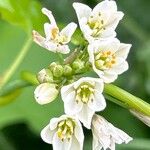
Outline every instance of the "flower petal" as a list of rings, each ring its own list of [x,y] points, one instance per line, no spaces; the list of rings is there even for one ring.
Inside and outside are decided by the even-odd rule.
[[[90,16],[92,9],[88,6],[84,4],[75,2],[74,4],[73,2],[73,6],[76,12],[78,19],[79,20],[84,17],[88,18]]]
[[[72,22],[73,23],[68,24],[60,33],[61,35],[66,37],[66,41],[62,43],[64,43],[64,44],[68,43],[71,39],[71,38],[77,27],[77,24],[76,24]]]
[[[122,74],[123,72],[127,71],[129,67],[127,62],[125,61],[121,62],[123,63],[117,65],[110,69],[111,72],[118,74]]]
[[[106,0],[105,0],[101,2],[94,7],[93,12],[93,13],[97,13],[103,11],[101,12],[105,11],[103,12],[107,11],[112,12],[110,13],[117,11],[117,7],[116,2],[111,0],[112,1]]]
[[[44,43],[46,39],[40,35],[37,31],[34,30],[32,31],[33,41],[42,47],[46,48],[44,46]]]
[[[55,131],[54,130],[50,130],[50,126],[48,124],[41,132],[41,137],[43,140],[45,142],[49,144],[52,144],[53,138]]]
[[[107,28],[113,28],[115,30],[117,26],[118,25],[120,20],[123,18],[124,14],[121,12],[118,12],[111,14],[109,19],[108,20],[106,27]]]
[[[94,97],[93,101],[90,100],[88,103],[88,106],[91,110],[96,111],[100,111],[104,110],[106,106],[106,102],[104,96],[101,94],[103,93],[101,93],[97,90],[95,90]]]
[[[131,44],[127,44],[121,43],[119,48],[117,52],[116,51],[116,56],[121,57],[125,59],[127,58],[129,52],[132,45]]]
[[[58,52],[59,52],[63,54],[67,54],[71,51],[70,50],[68,45],[58,45],[57,49],[55,50]]]
[[[74,91],[70,93],[69,93],[66,98],[68,102],[65,102],[64,105],[65,109],[65,113],[69,115],[74,115],[79,112],[82,108],[83,104],[80,102],[77,103],[75,97],[75,91]]]
[[[86,107],[88,106],[84,104],[81,111],[77,114],[77,116],[79,119],[83,124],[86,128],[90,129],[91,127],[91,122],[93,115],[93,114],[96,112],[92,110],[88,107]]]
[[[71,139],[69,140],[66,139],[63,141],[58,138],[57,133],[54,134],[53,143],[53,150],[70,150],[71,145],[72,141]]]
[[[49,19],[52,25],[56,27],[57,27],[57,26],[54,16],[53,16],[51,11],[45,8],[42,8],[42,13],[46,15]]]

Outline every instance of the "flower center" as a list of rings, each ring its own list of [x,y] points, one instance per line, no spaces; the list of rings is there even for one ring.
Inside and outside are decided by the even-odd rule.
[[[57,132],[58,138],[62,140],[63,141],[66,139],[70,140],[70,139],[74,133],[75,123],[75,121],[73,119],[69,118],[66,119],[61,121],[60,121],[57,126]]]
[[[63,44],[63,41],[64,43],[67,39],[66,36],[62,35],[61,36],[58,28],[53,28],[51,32],[52,36],[52,41],[53,39],[56,43]]]
[[[106,51],[104,52],[100,52],[97,54],[95,54],[95,64],[96,68],[100,70],[104,70],[112,68],[112,67],[116,62],[116,58],[115,54],[110,51]]]
[[[87,104],[89,100],[93,101],[94,86],[90,84],[85,82],[86,83],[83,83],[77,88],[76,93],[76,102],[79,103],[77,102],[82,102],[86,104]]]
[[[87,23],[92,30],[93,30],[92,35],[92,36],[96,37],[100,35],[103,30],[105,30],[104,23],[104,21],[101,16],[101,13],[98,14],[94,16],[90,16]]]

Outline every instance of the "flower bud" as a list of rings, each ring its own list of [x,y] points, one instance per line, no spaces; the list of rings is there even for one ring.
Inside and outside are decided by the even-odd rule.
[[[64,68],[64,76],[70,76],[72,73],[72,69],[69,65],[65,65]]]
[[[37,74],[37,78],[40,83],[48,82],[52,82],[53,81],[53,77],[52,72],[48,69],[43,69]]]
[[[76,70],[80,70],[84,68],[84,62],[79,59],[78,59],[74,61],[72,65],[72,68]]]
[[[57,97],[59,92],[58,91],[56,88],[56,85],[54,84],[46,83],[42,83],[44,84],[40,84],[39,87],[38,85],[34,92],[34,96],[37,102],[42,105],[45,104],[52,102]]]
[[[52,62],[49,66],[49,69],[52,71],[57,65],[57,63],[56,62]]]
[[[53,68],[52,72],[55,78],[56,77],[58,78],[62,76],[64,71],[62,70],[64,70],[62,66],[61,65],[57,65]]]

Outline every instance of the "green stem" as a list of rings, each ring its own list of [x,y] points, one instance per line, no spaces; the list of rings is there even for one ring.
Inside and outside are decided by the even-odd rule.
[[[146,115],[150,116],[150,104],[135,96],[120,88],[114,85],[110,84],[105,84],[105,86],[104,90],[105,94],[106,94],[114,98],[113,101],[116,99],[117,99],[116,102],[116,104],[118,100],[121,104],[123,104],[126,108],[130,109],[133,109]]]
[[[3,87],[9,80],[15,72],[16,71],[18,67],[21,63],[26,55],[30,47],[32,42],[32,38],[29,38],[25,43],[19,54],[18,54],[14,60],[14,61],[9,67],[4,75],[2,79],[2,83],[0,85],[0,91]]]

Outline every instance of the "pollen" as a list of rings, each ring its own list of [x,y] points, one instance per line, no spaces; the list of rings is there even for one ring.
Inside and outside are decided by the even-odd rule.
[[[116,65],[116,58],[115,53],[113,53],[110,51],[100,51],[99,53],[95,54],[95,65],[97,69],[102,70],[106,70],[112,68],[115,63]]]
[[[57,135],[58,137],[62,142],[67,139],[68,140],[70,140],[73,134],[74,134],[75,122],[73,119],[69,118],[66,119],[61,121],[60,121],[57,126]]]
[[[91,100],[92,102],[93,98],[94,90],[94,86],[90,84],[85,82],[86,83],[82,83],[76,90],[76,101],[77,103],[81,102],[85,104],[86,104]]]

